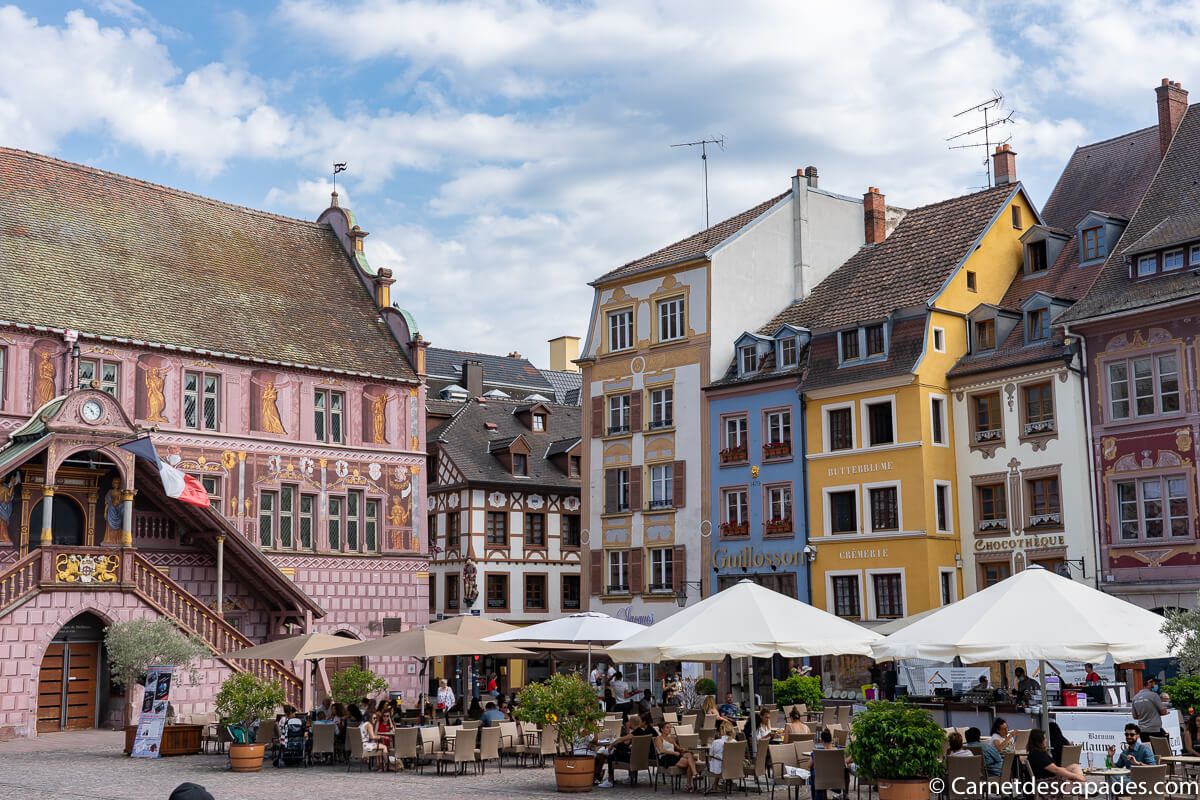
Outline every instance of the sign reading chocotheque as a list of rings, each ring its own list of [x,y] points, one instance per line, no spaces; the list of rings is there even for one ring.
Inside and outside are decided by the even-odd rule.
[[[982,538],[976,539],[974,548],[976,552],[998,552],[1031,549],[1038,549],[1060,547],[1066,547],[1065,536],[1061,534],[1039,535],[1035,534],[1000,538]]]

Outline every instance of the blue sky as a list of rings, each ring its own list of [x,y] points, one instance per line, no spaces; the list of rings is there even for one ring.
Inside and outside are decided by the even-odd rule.
[[[668,145],[723,133],[729,146],[710,157],[711,215],[718,220],[784,190],[795,167],[817,165],[823,187],[852,196],[879,185],[891,203],[909,207],[963,193],[983,184],[982,151],[947,150],[945,138],[978,120],[951,115],[1002,90],[1016,123],[1008,128],[1021,177],[1040,205],[1074,147],[1155,123],[1154,86],[1166,75],[1190,87],[1200,73],[1200,2],[1099,4],[1074,0],[1001,4],[913,0],[905,2],[613,1],[600,3],[395,0],[281,0],[277,2],[49,0],[0,6],[0,69],[0,144],[35,150],[242,204],[312,220],[327,205],[331,162],[347,161],[342,193],[366,230],[370,262],[393,268],[400,281],[395,290],[434,345],[505,353],[515,349],[544,364],[547,338],[585,332],[593,277],[702,227],[703,201],[698,155]]]

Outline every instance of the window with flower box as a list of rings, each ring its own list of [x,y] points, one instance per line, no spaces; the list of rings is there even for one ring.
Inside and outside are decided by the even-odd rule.
[[[793,530],[792,491],[790,485],[783,484],[767,487],[766,494],[767,518],[764,524],[764,530],[767,535],[790,534]]]
[[[725,489],[722,496],[723,518],[720,527],[723,536],[744,536],[749,534],[748,495],[746,488]]]

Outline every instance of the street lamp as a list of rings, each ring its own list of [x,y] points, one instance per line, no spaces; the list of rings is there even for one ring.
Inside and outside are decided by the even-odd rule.
[[[695,587],[699,594],[702,590],[702,581],[682,581],[679,589],[676,593],[675,597],[677,604],[680,608],[685,608],[687,601],[687,587]]]

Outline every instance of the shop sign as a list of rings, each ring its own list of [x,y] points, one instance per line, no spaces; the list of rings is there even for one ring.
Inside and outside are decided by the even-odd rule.
[[[613,616],[618,619],[629,622],[649,626],[655,624],[655,616],[653,613],[635,614],[633,605],[618,608]]]
[[[1083,744],[1080,762],[1083,767],[1102,766],[1109,746],[1116,746],[1119,752],[1124,746],[1124,726],[1134,721],[1129,712],[1070,712],[1056,711],[1054,717],[1067,741]],[[1181,729],[1179,711],[1172,709],[1162,720],[1162,729],[1167,732],[1173,753],[1180,753],[1182,749]]]
[[[893,462],[889,461],[880,462],[838,467],[831,467],[827,469],[827,476],[831,478],[836,477],[849,476],[869,473],[890,471],[893,467]]]
[[[843,560],[872,559],[878,558],[885,559],[888,557],[888,548],[858,548],[856,549],[843,550],[839,552],[839,558]]]
[[[991,668],[986,666],[976,667],[956,667],[944,666],[926,667],[924,671],[925,695],[933,695],[935,689],[952,689],[956,692],[968,691],[979,682],[979,677],[986,677],[991,681]]]
[[[731,569],[746,569],[791,566],[799,566],[804,563],[802,551],[797,550],[780,552],[770,552],[766,553],[757,551],[751,546],[747,546],[736,551],[731,552],[728,548],[719,548],[712,553],[711,560],[711,565],[714,570]]]
[[[1055,535],[1031,535],[992,539],[988,538],[976,538],[974,549],[978,553],[1015,551],[1017,550],[1066,547],[1065,535],[1059,534]]]

